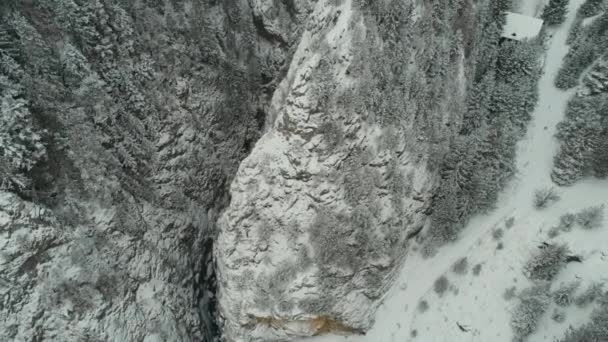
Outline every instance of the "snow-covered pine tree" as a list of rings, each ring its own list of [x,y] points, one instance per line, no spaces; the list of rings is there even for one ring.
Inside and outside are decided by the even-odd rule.
[[[598,14],[601,12],[604,0],[588,0],[579,8],[578,15],[584,18],[590,17]]]
[[[566,259],[570,251],[566,244],[562,244],[560,245],[551,245],[545,246],[536,253],[527,263],[524,268],[524,272],[527,277],[532,280],[549,281],[553,280],[566,264]]]
[[[19,98],[14,98],[12,93],[2,92],[0,100],[0,165],[0,188],[21,191],[29,188],[29,179],[24,175],[31,170],[37,162],[44,159],[46,155],[46,149],[43,143],[43,139],[44,132],[36,130],[33,125],[31,113],[28,109],[24,100]],[[4,76],[0,76],[0,85],[10,82]]]
[[[524,289],[518,297],[519,303],[512,312],[511,325],[514,333],[514,337],[513,341],[520,342],[525,341],[528,336],[532,334],[536,330],[541,318],[549,307],[551,298],[550,295],[550,283],[546,282],[539,282],[532,287]]]
[[[542,16],[543,20],[549,25],[558,25],[564,22],[568,10],[567,8],[569,0],[550,0],[549,4],[546,5],[543,11]]]
[[[604,178],[608,177],[608,127],[605,127],[603,132],[599,134],[596,138],[597,139],[595,151],[592,153],[591,160],[594,175],[600,178]],[[606,124],[608,125],[608,121]]]
[[[571,27],[567,40],[567,44],[570,45],[574,44],[579,38],[581,34],[582,28],[582,24],[583,20],[581,17],[577,17]]]

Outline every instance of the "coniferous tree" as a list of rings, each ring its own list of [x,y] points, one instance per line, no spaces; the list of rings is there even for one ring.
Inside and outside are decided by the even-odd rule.
[[[593,16],[599,14],[601,11],[604,0],[587,0],[579,9],[578,15],[579,15],[584,18]]]
[[[548,25],[558,25],[564,22],[565,18],[568,11],[568,8],[567,8],[569,0],[550,0],[549,4],[546,5],[543,12],[542,17]]]

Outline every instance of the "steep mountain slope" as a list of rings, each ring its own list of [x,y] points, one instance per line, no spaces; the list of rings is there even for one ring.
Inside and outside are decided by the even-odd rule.
[[[1,0],[0,6],[0,341],[283,341],[305,336],[339,333],[379,340],[406,336],[381,323],[390,321],[381,307],[383,298],[396,298],[395,281],[416,277],[418,284],[403,298],[415,301],[450,263],[486,237],[486,228],[517,207],[539,181],[546,181],[550,152],[540,159],[537,146],[556,146],[541,124],[553,127],[559,118],[539,107],[535,113],[541,68],[542,39],[521,43],[499,40],[505,11],[511,9],[510,0],[230,0],[226,1],[154,0]],[[513,202],[500,202],[497,213],[466,225],[472,215],[491,210],[505,184],[521,171]],[[564,30],[558,30],[544,69],[553,73],[563,50]],[[546,77],[541,80],[541,107],[554,95],[565,103],[567,93],[555,90]],[[532,116],[536,118],[529,135],[535,148],[516,150]],[[525,162],[543,162],[543,168],[526,167]]]
[[[0,2],[0,181],[1,187],[0,260],[0,341],[210,341],[216,339],[213,268],[211,257],[216,217],[229,198],[227,188],[241,160],[248,154],[264,127],[268,99],[290,58],[290,47],[298,38],[310,6],[305,0],[294,3],[275,1],[120,1],[37,0]]]
[[[435,257],[426,260],[411,248],[394,286],[384,297],[373,327],[366,335],[346,338],[333,336],[321,337],[311,340],[320,342],[343,341],[522,341],[601,341],[581,333],[564,336],[568,330],[577,329],[589,321],[590,314],[596,309],[606,311],[606,303],[598,299],[607,288],[605,275],[608,270],[606,243],[608,239],[608,222],[599,215],[594,228],[586,227],[581,219],[589,208],[604,210],[600,205],[608,205],[608,184],[607,180],[587,179],[570,187],[557,189],[560,199],[539,210],[534,207],[535,190],[552,185],[553,158],[559,147],[559,141],[554,137],[558,123],[564,119],[569,99],[576,94],[576,90],[564,91],[555,87],[554,82],[569,48],[566,42],[578,8],[583,1],[573,0],[569,6],[569,15],[564,25],[550,30],[544,66],[544,74],[539,83],[540,96],[526,138],[519,143],[517,157],[518,175],[502,195],[495,210],[488,214],[475,217],[464,230],[462,239],[441,249]],[[541,253],[545,244],[556,246],[567,244],[571,254],[579,258],[578,262],[558,263],[559,273],[548,282],[532,279],[526,270],[531,260]],[[542,292],[534,297],[528,295],[535,286],[542,286]],[[570,286],[574,289],[561,296],[556,295]],[[601,320],[604,315],[596,325],[598,330],[606,326]],[[595,300],[588,289],[595,289]]]
[[[491,206],[496,192],[509,177],[516,143],[535,103],[535,83],[538,77],[538,57],[535,43],[518,48],[509,42],[499,46],[501,14],[507,3],[456,1],[397,1],[375,2],[351,1],[318,1],[284,80],[279,85],[271,102],[269,129],[240,166],[231,188],[232,201],[220,220],[220,234],[215,247],[218,266],[220,311],[226,340],[282,341],[298,336],[333,333],[360,334],[370,329],[375,310],[394,278],[414,237],[425,235],[425,250],[432,253],[437,244],[456,238],[460,227],[472,213]],[[509,97],[519,99],[517,105],[510,105]]]

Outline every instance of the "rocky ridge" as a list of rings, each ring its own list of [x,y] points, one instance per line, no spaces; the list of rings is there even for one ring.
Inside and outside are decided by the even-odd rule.
[[[443,5],[439,3],[390,2],[372,5],[361,1],[318,1],[310,17],[286,75],[275,91],[269,111],[269,128],[240,166],[231,188],[231,203],[219,220],[220,234],[215,246],[215,256],[218,266],[218,293],[224,336],[229,341],[284,341],[295,337],[328,333],[359,334],[370,328],[374,312],[400,264],[409,240],[425,227],[437,178],[436,159],[449,149],[449,142],[464,111],[467,85],[472,71],[466,60],[464,39],[474,24],[474,13],[468,18],[461,15],[471,3]]]

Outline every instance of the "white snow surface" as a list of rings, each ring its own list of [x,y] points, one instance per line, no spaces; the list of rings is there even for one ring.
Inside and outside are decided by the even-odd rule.
[[[536,17],[540,17],[541,13],[542,13],[542,9],[547,2],[548,4],[548,0],[519,0],[518,6],[516,6],[518,12],[525,15]]]
[[[506,18],[506,23],[503,29],[502,37],[520,41],[528,39],[533,39],[537,37],[541,30],[543,25],[543,20],[534,17],[516,13],[508,12]]]
[[[540,98],[526,136],[519,144],[517,162],[518,176],[501,195],[496,209],[488,215],[478,216],[471,220],[458,242],[442,248],[434,258],[423,259],[415,249],[410,250],[400,274],[391,290],[386,294],[377,313],[374,327],[364,336],[323,336],[305,340],[314,342],[471,341],[511,341],[512,335],[510,324],[511,313],[518,300],[504,300],[503,293],[509,288],[515,286],[518,292],[532,284],[522,273],[523,266],[544,240],[550,243],[567,242],[574,253],[584,256],[584,263],[569,263],[553,283],[553,289],[563,283],[578,280],[582,280],[580,291],[593,281],[607,281],[608,265],[608,221],[599,230],[589,231],[576,228],[553,239],[547,238],[547,231],[558,223],[559,216],[567,212],[574,213],[593,205],[608,204],[608,180],[587,179],[567,188],[558,188],[562,199],[551,207],[543,210],[534,210],[532,202],[534,190],[552,184],[550,176],[558,143],[554,137],[556,126],[564,117],[568,100],[576,91],[562,91],[554,87],[553,81],[567,51],[566,39],[577,9],[584,0],[571,0],[568,20],[554,31],[547,50],[543,76],[540,82]],[[568,309],[565,322],[560,324],[551,320],[550,315],[556,305],[552,304],[540,323],[536,332],[527,341],[552,341],[562,336],[568,326],[578,326],[586,320],[590,310]],[[443,274],[449,279],[450,287],[441,297],[433,291],[434,282]],[[469,272],[463,276],[450,271],[453,264],[463,256],[468,259]],[[493,238],[493,232],[499,228],[505,232],[501,240],[504,249],[497,249],[498,241]],[[428,302],[430,308],[422,313],[417,306],[422,299]],[[469,270],[479,264],[482,268],[477,277]],[[531,10],[537,2],[525,0],[527,12]],[[514,226],[506,228],[505,220],[514,218]],[[463,333],[456,323],[471,329]]]

